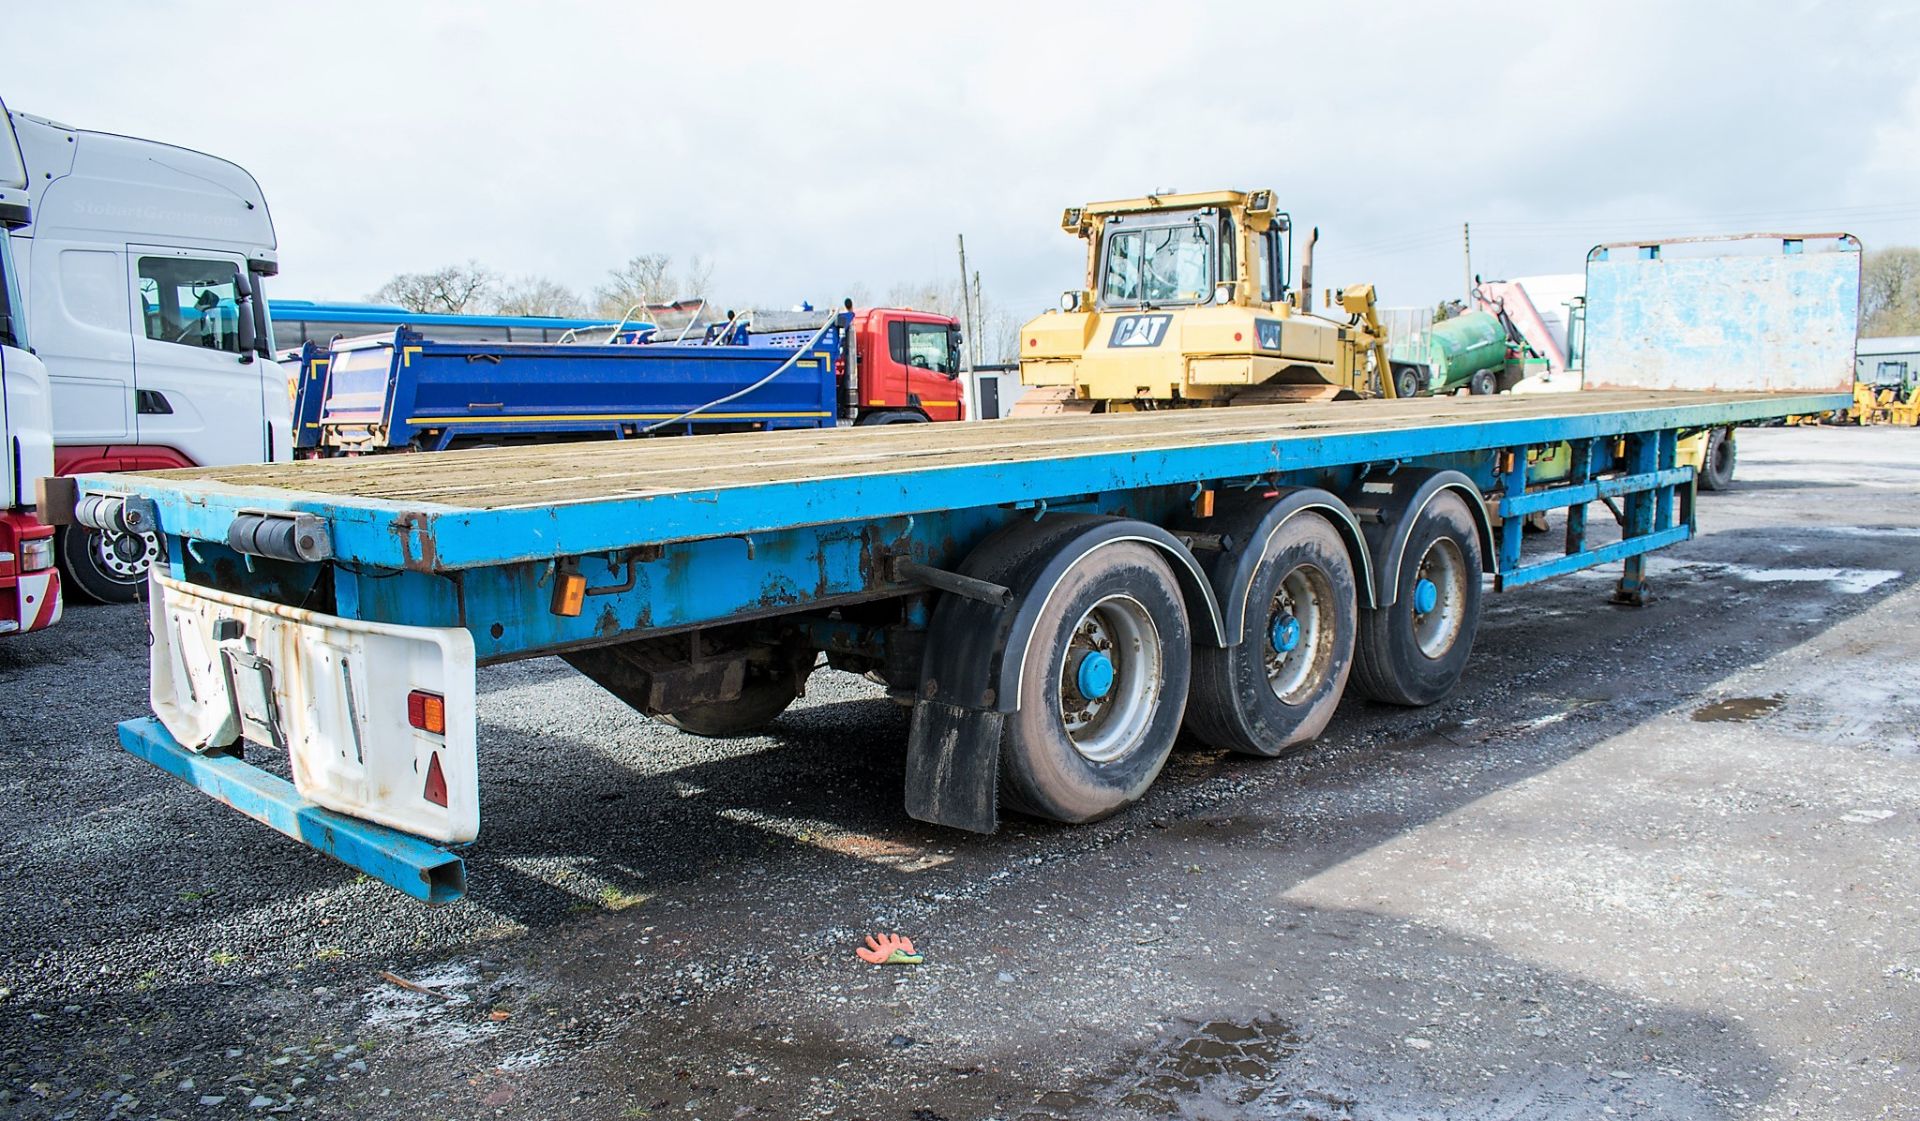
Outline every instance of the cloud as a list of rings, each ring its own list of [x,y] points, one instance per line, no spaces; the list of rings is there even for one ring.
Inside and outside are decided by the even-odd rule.
[[[1667,225],[1722,229],[1734,216],[1863,218],[1869,242],[1920,241],[1920,156],[1920,24],[1910,6],[1619,3],[1512,10],[1397,3],[1367,10],[1250,4],[713,5],[513,4],[146,5],[73,2],[15,13],[5,98],[16,108],[205,149],[248,166],[265,187],[281,236],[281,294],[357,298],[394,273],[476,258],[508,274],[542,273],[584,290],[625,257],[644,250],[711,256],[719,288],[741,303],[828,302],[856,282],[872,290],[955,273],[954,233],[1003,304],[1039,309],[1080,278],[1082,247],[1055,226],[1061,206],[1159,188],[1274,187],[1301,224],[1322,227],[1322,279],[1376,282],[1387,304],[1429,303],[1460,288],[1459,223],[1475,222],[1475,268],[1490,275],[1575,270],[1593,241]]]

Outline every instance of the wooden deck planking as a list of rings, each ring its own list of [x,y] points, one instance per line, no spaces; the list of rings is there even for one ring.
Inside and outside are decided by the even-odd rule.
[[[1581,416],[1676,406],[1766,400],[1779,394],[1651,391],[1595,391],[1574,393],[1271,405],[935,425],[889,426],[580,443],[191,469],[150,473],[153,478],[285,491],[314,496],[487,509],[540,506],[991,463],[1012,463],[1095,455],[1501,421]]]

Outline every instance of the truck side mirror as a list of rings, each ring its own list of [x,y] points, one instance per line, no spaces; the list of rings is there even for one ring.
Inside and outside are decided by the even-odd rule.
[[[236,295],[236,321],[240,353],[239,360],[242,364],[252,363],[256,359],[257,343],[252,305],[253,291],[244,273],[236,273],[234,283]]]

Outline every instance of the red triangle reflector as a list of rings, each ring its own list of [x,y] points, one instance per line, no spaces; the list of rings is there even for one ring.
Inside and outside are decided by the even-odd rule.
[[[442,768],[438,752],[434,752],[430,757],[430,762],[424,785],[423,796],[426,800],[444,808],[448,806],[447,784]]]

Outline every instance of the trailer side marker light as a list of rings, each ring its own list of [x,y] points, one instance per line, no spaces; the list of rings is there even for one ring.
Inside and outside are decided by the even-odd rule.
[[[438,735],[444,735],[446,730],[445,703],[442,695],[415,689],[408,694],[407,702],[408,722],[414,728]]]
[[[1192,509],[1194,517],[1203,519],[1212,517],[1214,513],[1215,501],[1215,491],[1211,489],[1206,489],[1199,492],[1194,498],[1192,504]]]
[[[577,571],[563,571],[557,574],[551,605],[551,613],[559,616],[576,617],[581,614],[587,583],[584,574]]]
[[[448,804],[448,796],[446,779],[440,761],[440,754],[436,751],[431,755],[423,790],[423,797],[427,801],[445,808]]]

